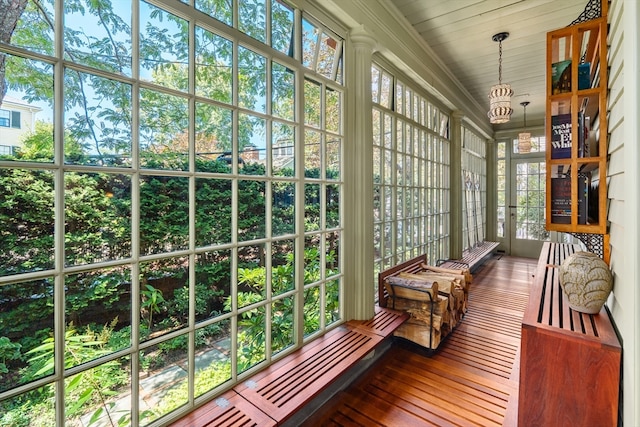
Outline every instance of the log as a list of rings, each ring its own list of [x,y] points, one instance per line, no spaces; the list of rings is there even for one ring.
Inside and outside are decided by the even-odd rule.
[[[446,268],[427,265],[426,263],[421,263],[421,267],[423,270],[427,270],[436,272],[440,273],[459,274],[465,276],[465,280],[468,284],[472,284],[472,276],[468,268],[462,269],[450,269]]]
[[[389,297],[412,299],[418,301],[434,301],[439,291],[439,286],[438,282],[428,281],[421,277],[403,277],[401,272],[401,274],[397,276],[390,276],[385,280],[384,285],[388,293]]]
[[[438,347],[441,341],[442,334],[437,330],[411,319],[409,319],[394,332],[394,335],[400,337],[407,339],[420,345],[427,348],[434,349]],[[429,341],[431,335],[431,346]]]

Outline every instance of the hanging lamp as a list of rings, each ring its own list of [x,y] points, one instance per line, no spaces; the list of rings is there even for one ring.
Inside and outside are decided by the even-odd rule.
[[[525,153],[529,153],[531,150],[531,133],[527,132],[526,117],[526,108],[530,102],[528,101],[524,101],[519,104],[523,106],[524,112],[524,132],[519,133],[518,138],[518,152],[522,154]]]
[[[490,119],[490,123],[495,124],[505,123],[509,121],[513,110],[510,102],[513,91],[509,83],[502,84],[502,41],[506,39],[510,34],[507,32],[501,32],[492,36],[492,40],[499,43],[499,84],[492,86],[489,93],[490,109],[487,115]]]

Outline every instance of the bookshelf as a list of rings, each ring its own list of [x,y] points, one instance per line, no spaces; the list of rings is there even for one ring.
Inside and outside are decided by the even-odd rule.
[[[580,23],[547,33],[547,43],[546,166],[546,226],[549,231],[573,233],[585,233],[607,236],[607,191],[606,184],[607,162],[607,28],[606,13],[603,17]]]

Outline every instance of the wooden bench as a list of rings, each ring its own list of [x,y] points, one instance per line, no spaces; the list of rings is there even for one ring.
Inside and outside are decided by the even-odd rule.
[[[591,315],[578,312],[569,308],[567,300],[559,284],[557,267],[571,254],[580,250],[580,246],[574,245],[545,242],[538,263],[522,325],[518,426],[570,425],[617,426],[618,399],[620,375],[621,347],[605,306],[598,314]]]
[[[468,268],[472,273],[476,271],[478,267],[484,263],[486,259],[492,256],[499,244],[498,242],[486,241],[482,241],[473,247],[464,251],[462,259],[452,260],[454,259],[440,260],[437,261],[437,265],[447,268],[457,269]]]
[[[364,321],[353,320],[335,328],[305,345],[252,376],[226,393],[196,409],[173,424],[174,427],[191,427],[212,425],[221,426],[252,425],[266,426],[281,425],[338,379],[343,374],[366,356],[387,338],[409,317],[404,313],[384,308],[376,307],[376,313],[372,319]]]

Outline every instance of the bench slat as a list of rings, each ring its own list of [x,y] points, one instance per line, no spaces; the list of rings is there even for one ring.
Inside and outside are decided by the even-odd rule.
[[[316,339],[295,352],[253,376],[250,381],[238,385],[233,389],[268,414],[279,423],[283,422],[322,391],[340,375],[369,353],[378,344],[382,341],[384,337],[360,328],[353,329],[341,326]]]
[[[371,320],[361,321],[357,321],[353,320],[347,323],[351,327],[364,329],[368,331],[384,337],[389,336],[410,317],[406,312],[376,306],[376,312],[374,316]]]
[[[256,426],[275,426],[276,422],[260,410],[232,390],[196,409],[172,424],[172,427],[217,426],[225,427],[258,425]]]

